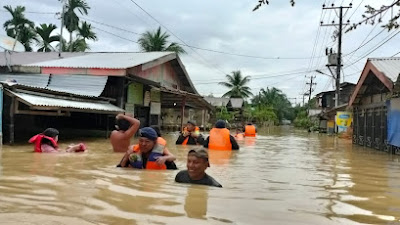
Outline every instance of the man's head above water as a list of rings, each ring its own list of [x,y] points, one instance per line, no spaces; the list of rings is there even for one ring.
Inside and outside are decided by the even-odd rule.
[[[156,144],[158,136],[156,131],[153,128],[149,127],[145,127],[139,130],[139,144],[140,150],[144,153],[150,152],[154,147],[155,143]]]
[[[131,124],[128,120],[121,118],[119,119],[117,119],[116,122],[115,128],[120,131],[126,131],[130,128]]]
[[[205,170],[210,166],[208,158],[208,154],[207,150],[201,147],[202,148],[197,148],[193,149],[188,152],[187,163],[187,169],[189,176],[192,180],[199,180],[203,178],[205,174]]]
[[[196,127],[196,125],[194,121],[188,121],[186,125],[186,128],[188,132],[194,132]]]

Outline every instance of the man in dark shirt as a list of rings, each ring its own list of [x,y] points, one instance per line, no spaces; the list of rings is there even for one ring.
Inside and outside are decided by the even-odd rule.
[[[199,148],[197,149],[193,149],[188,152],[187,165],[187,170],[180,171],[175,177],[175,181],[181,183],[187,183],[205,185],[219,187],[223,186],[210,176],[205,173],[205,171],[210,165],[208,159],[208,152],[203,148]]]
[[[202,135],[200,133],[199,129],[193,121],[188,121],[186,126],[184,130],[178,138],[176,142],[177,145],[203,145],[204,139]]]

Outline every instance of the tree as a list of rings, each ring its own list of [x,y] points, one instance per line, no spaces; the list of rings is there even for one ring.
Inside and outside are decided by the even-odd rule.
[[[62,51],[64,52],[68,51],[75,52],[85,52],[86,50],[90,50],[90,48],[87,44],[83,38],[78,38],[76,39],[71,41],[73,42],[67,43],[67,42],[64,38],[62,41],[63,45],[62,46]],[[57,45],[57,49],[59,46],[60,45]]]
[[[356,23],[354,23],[344,32],[348,32],[355,29],[360,25],[365,24],[369,24],[373,25],[376,23],[381,23],[383,22],[382,18],[387,10],[392,10],[393,12],[393,8],[398,7],[400,6],[400,0],[395,0],[392,4],[388,5],[383,5],[378,9],[375,8],[370,5],[365,5],[366,10],[364,14],[362,16],[362,20]],[[400,27],[400,23],[399,25],[398,21],[400,18],[400,10],[398,10],[396,14],[395,14],[386,22],[381,26],[384,28],[389,30],[390,31],[392,29],[396,29]],[[258,0],[258,2],[254,8],[253,7],[253,11],[255,11],[259,9],[262,5],[268,5],[270,1],[266,0]],[[295,0],[289,0],[290,3],[293,7],[295,4]]]
[[[253,105],[258,105],[272,107],[279,121],[282,121],[283,119],[287,119],[291,120],[294,119],[294,113],[290,102],[287,98],[287,96],[280,90],[274,87],[273,88],[261,89],[258,95],[256,95],[252,100]]]
[[[181,47],[181,46],[174,42],[171,42],[168,46],[168,38],[170,37],[166,32],[162,33],[161,32],[161,27],[160,27],[154,32],[146,31],[146,32],[142,34],[140,38],[138,40],[139,45],[142,51],[148,52],[159,51],[172,51],[176,53],[177,54],[183,54],[187,52]]]
[[[87,15],[90,8],[88,5],[85,0],[68,0],[67,4],[66,5],[66,10],[63,16],[65,26],[69,32],[70,34],[69,46],[72,47],[68,50],[72,51],[72,49],[73,43],[72,45],[73,38],[72,36],[73,32],[77,30],[79,26],[79,22],[80,20],[78,16],[75,12],[75,10],[78,10],[81,15]]]
[[[83,38],[85,40],[91,40],[96,41],[97,39],[96,33],[94,33],[92,29],[91,24],[90,24],[85,21],[83,22],[82,22],[80,27],[78,27],[78,35],[76,36]]]
[[[37,34],[37,38],[35,39],[39,48],[37,51],[40,52],[46,52],[55,51],[54,47],[50,44],[52,43],[60,40],[58,35],[51,35],[51,34],[57,27],[56,25],[52,24],[46,25],[48,24],[39,24],[41,25],[35,28]]]
[[[10,6],[4,6],[3,8],[7,10],[11,15],[12,19],[6,21],[3,25],[8,36],[16,39],[22,43],[25,47],[26,52],[27,51],[32,51],[32,49],[30,45],[32,41],[35,36],[35,33],[33,29],[34,25],[34,23],[25,17],[24,13],[25,9],[26,8],[22,6],[18,6],[14,9]]]
[[[253,95],[250,91],[250,87],[246,86],[249,82],[250,81],[250,77],[249,76],[243,77],[240,70],[231,72],[233,74],[231,75],[226,75],[226,77],[228,81],[226,82],[219,82],[219,84],[226,87],[230,89],[229,91],[225,93],[222,97],[241,98],[247,98]]]

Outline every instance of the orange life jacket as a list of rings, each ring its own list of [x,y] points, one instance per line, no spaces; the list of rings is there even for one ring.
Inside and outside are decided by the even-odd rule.
[[[232,150],[232,145],[230,139],[230,133],[228,129],[226,128],[212,128],[210,131],[208,148],[210,149],[217,150]]]
[[[187,145],[188,139],[189,141],[189,137],[188,135],[182,143],[182,145]],[[197,126],[196,125],[194,133],[195,132],[200,132],[200,128]],[[184,127],[183,132],[187,131],[187,127]]]
[[[41,147],[41,146],[43,139],[46,139],[50,141],[54,148],[57,148],[58,146],[57,142],[52,137],[46,136],[42,134],[38,134],[30,138],[28,142],[30,143],[34,143],[34,152],[42,152]]]
[[[157,140],[157,143],[155,147],[154,147],[147,160],[147,162],[145,166],[142,164],[135,164],[138,165],[133,167],[136,168],[141,169],[145,167],[146,169],[155,170],[165,170],[167,169],[165,164],[161,165],[157,164],[156,162],[157,158],[163,156],[163,152],[165,145],[164,147],[158,146],[159,140],[161,144],[162,143],[166,144],[166,141],[163,139],[159,137]],[[141,155],[140,147],[137,143],[137,145],[134,145],[133,148],[134,153]]]
[[[248,137],[255,137],[256,135],[256,129],[254,125],[246,125],[245,128],[245,136]]]

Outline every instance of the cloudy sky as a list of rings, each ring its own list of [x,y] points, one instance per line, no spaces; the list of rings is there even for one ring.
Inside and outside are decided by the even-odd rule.
[[[336,28],[332,26],[319,26],[321,19],[326,23],[338,22],[337,10],[322,10],[322,4],[331,5],[333,2],[336,6],[353,4],[353,8],[345,12],[345,19],[355,23],[361,21],[366,3],[378,7],[382,4],[390,5],[393,1],[355,0],[297,0],[296,7],[291,7],[288,0],[270,0],[270,5],[262,7],[257,12],[252,12],[257,0],[206,0],[196,1],[170,0],[166,1],[134,0],[139,5],[158,21],[157,22],[135,5],[133,0],[86,0],[90,7],[89,15],[85,17],[95,28],[99,41],[90,43],[91,51],[98,52],[136,52],[140,50],[135,42],[144,31],[153,30],[160,26],[159,22],[170,31],[171,41],[180,43],[184,41],[187,45],[228,53],[224,54],[184,47],[189,54],[180,56],[197,90],[204,95],[220,96],[228,90],[217,84],[225,79],[225,74],[235,70],[240,70],[242,74],[251,76],[250,87],[255,95],[261,88],[274,87],[281,89],[290,98],[293,103],[302,101],[302,95],[307,89],[306,85],[307,77],[315,75],[316,86],[313,94],[333,89],[332,80],[329,76],[316,73],[316,68],[329,75],[325,66],[327,62],[325,51],[326,47],[337,49],[337,41],[331,37]],[[345,81],[356,83],[368,57],[390,57],[400,51],[399,37],[395,36],[381,47],[378,46],[397,32],[382,31],[380,25],[365,25],[343,35],[344,75]],[[27,12],[26,16],[37,24],[44,23],[52,23],[60,27],[60,21],[54,13],[61,11],[62,7],[61,2],[56,0],[1,0],[2,5],[25,6]],[[11,17],[6,11],[0,10],[0,24]],[[391,17],[392,11],[387,11],[385,18]],[[231,54],[245,55],[250,57],[239,57]],[[0,34],[6,34],[1,29]]]

